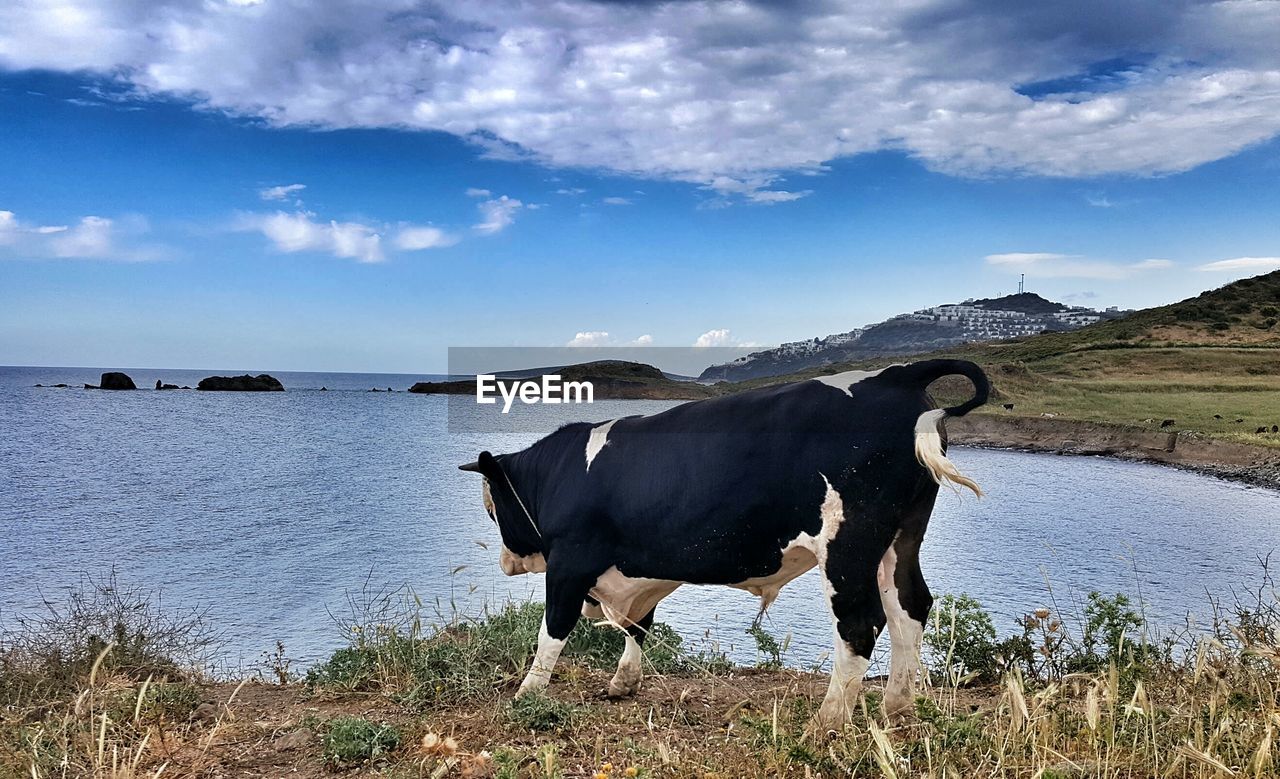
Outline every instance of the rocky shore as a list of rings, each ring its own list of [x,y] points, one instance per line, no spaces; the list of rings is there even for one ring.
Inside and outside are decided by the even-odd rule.
[[[1108,424],[1066,419],[978,414],[947,421],[949,440],[954,445],[1071,455],[1103,456],[1132,461],[1156,463],[1273,489],[1280,489],[1280,449],[1209,438],[1191,431],[1165,432],[1117,424]]]

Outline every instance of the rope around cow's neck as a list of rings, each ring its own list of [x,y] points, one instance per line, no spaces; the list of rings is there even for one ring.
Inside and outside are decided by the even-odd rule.
[[[531,526],[539,538],[540,544],[543,540],[541,533],[531,514],[523,502],[505,470],[499,465],[499,469],[503,475],[509,489],[519,505]],[[545,545],[541,544],[544,546],[543,553],[546,554]]]

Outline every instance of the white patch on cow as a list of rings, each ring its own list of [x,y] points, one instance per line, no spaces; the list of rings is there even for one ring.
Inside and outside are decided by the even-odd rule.
[[[544,573],[547,569],[547,564],[542,552],[526,556],[518,556],[511,551],[503,544],[500,555],[500,567],[505,575],[510,576],[532,573]]]
[[[596,456],[599,454],[608,442],[608,435],[610,430],[617,420],[611,420],[592,428],[585,450],[586,468],[589,471],[591,465]]]
[[[493,500],[490,483],[487,477],[483,479],[482,488],[482,497],[483,505],[487,513],[496,521],[496,506]]]
[[[897,555],[895,547],[892,543],[881,561],[877,574],[878,584],[882,605],[886,614],[891,643],[890,674],[885,690],[884,710],[890,715],[898,715],[910,710],[913,704],[917,678],[922,670],[920,655],[924,629],[924,625],[912,618],[901,604],[900,594],[896,584]]]
[[[870,665],[869,659],[856,655],[833,627],[835,651],[835,659],[828,689],[816,718],[823,728],[831,730],[840,730],[849,721],[850,716],[857,706],[863,679]]]
[[[960,473],[952,461],[947,458],[943,450],[940,429],[940,425],[947,415],[944,409],[935,409],[922,413],[916,422],[914,446],[917,459],[928,471],[935,482],[941,485],[945,482],[965,487],[973,491],[977,497],[982,497],[982,492],[977,483]]]
[[[595,620],[600,620],[604,618],[604,614],[599,605],[584,600],[581,610],[581,616],[588,619]]]
[[[872,371],[848,371],[836,374],[816,377],[812,380],[837,388],[852,397],[850,387],[854,384],[879,375],[884,369]]]
[[[761,599],[761,612],[767,610],[785,585],[814,567],[818,563],[813,549],[814,537],[803,533],[782,549],[782,561],[778,570],[770,575],[751,578],[728,586],[747,591]]]
[[[548,685],[553,670],[566,641],[552,638],[547,630],[546,621],[544,617],[539,634],[538,645],[533,663],[526,677],[523,681],[517,693],[517,697],[527,693],[543,689]]]
[[[610,682],[608,690],[610,696],[617,697],[623,697],[633,694],[638,690],[642,675],[641,660],[642,656],[641,645],[628,633],[625,640],[625,647],[614,676]]]
[[[598,601],[605,620],[616,627],[625,628],[636,623],[656,607],[657,603],[679,587],[683,582],[641,577],[629,577],[621,573],[616,566],[612,566],[599,577],[589,594]]]

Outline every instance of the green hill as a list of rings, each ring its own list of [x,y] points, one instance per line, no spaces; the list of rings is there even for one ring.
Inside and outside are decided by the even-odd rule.
[[[1069,332],[1049,333],[1006,341],[965,345],[911,358],[956,357],[976,361],[990,373],[998,398],[981,413],[1026,416],[1056,415],[1063,418],[1158,428],[1168,418],[1175,421],[1168,429],[1196,431],[1214,437],[1280,447],[1280,434],[1269,432],[1280,420],[1280,271],[1238,281],[1174,304],[1138,311],[1123,319],[1102,322]],[[853,368],[877,367],[902,360],[889,359],[845,364],[745,384],[752,385],[781,382]],[[944,403],[970,392],[966,382],[950,378],[934,386],[935,393]]]

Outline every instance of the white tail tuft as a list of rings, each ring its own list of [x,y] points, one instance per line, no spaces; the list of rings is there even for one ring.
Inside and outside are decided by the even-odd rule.
[[[954,490],[956,485],[965,487],[973,491],[976,496],[982,497],[983,493],[977,483],[960,473],[956,467],[946,456],[943,450],[939,427],[947,415],[944,409],[934,409],[921,414],[915,427],[915,451],[918,461],[927,469],[934,480],[940,485],[947,481]]]

